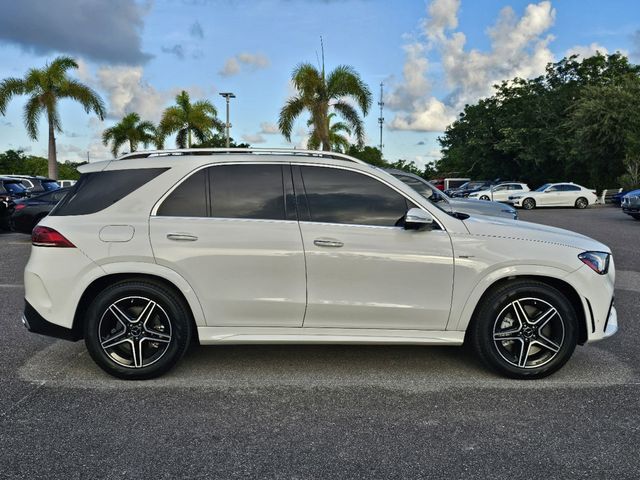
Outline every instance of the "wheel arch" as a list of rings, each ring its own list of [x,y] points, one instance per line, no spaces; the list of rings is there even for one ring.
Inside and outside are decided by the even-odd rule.
[[[205,324],[202,309],[193,291],[180,288],[177,283],[163,276],[154,273],[122,272],[117,273],[109,273],[94,280],[86,287],[77,304],[73,320],[72,329],[74,336],[79,339],[83,338],[84,314],[91,303],[101,291],[109,286],[122,281],[146,281],[157,284],[172,291],[184,304],[192,321],[195,335],[197,336],[197,327]]]
[[[588,336],[587,323],[589,319],[583,303],[580,296],[574,287],[566,281],[558,278],[542,275],[527,274],[504,277],[495,281],[486,288],[480,297],[474,308],[465,328],[468,333],[469,327],[475,320],[483,302],[498,288],[506,284],[516,280],[531,280],[546,284],[556,289],[562,293],[572,305],[576,313],[578,320],[578,343],[581,345],[587,342]]]

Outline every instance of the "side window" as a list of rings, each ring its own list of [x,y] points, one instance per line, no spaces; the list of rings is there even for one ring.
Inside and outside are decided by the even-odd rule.
[[[424,197],[429,198],[433,195],[433,192],[427,185],[412,177],[400,175],[398,175],[397,178],[407,185],[414,189]]]
[[[502,185],[494,188],[494,191],[502,191],[509,190],[509,186]]]
[[[557,186],[552,186],[547,189],[546,191],[549,192],[556,192],[561,190],[561,186],[555,185]]]
[[[202,169],[189,177],[184,181],[166,198],[157,211],[157,215],[162,216],[193,217],[208,217],[207,206],[206,189],[207,173],[206,169]]]
[[[226,165],[210,167],[209,172],[211,199],[211,216],[222,218],[267,219],[280,220],[286,219],[283,177],[283,169],[281,165],[270,165],[249,164],[245,165]]]
[[[513,184],[515,185],[512,185],[510,189],[513,190],[522,190],[522,185],[518,184]]]
[[[404,197],[394,190],[377,180],[366,175],[341,169],[324,167],[304,166],[301,169],[311,221],[319,222],[381,226],[395,226],[405,216],[407,209],[407,202]]]
[[[579,187],[575,185],[563,185],[563,190],[566,191],[580,191],[580,187]]]

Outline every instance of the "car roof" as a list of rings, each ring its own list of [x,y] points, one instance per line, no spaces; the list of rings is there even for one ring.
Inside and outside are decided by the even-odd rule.
[[[34,179],[44,181],[55,181],[55,180],[48,177],[41,176],[23,175],[18,175],[11,174],[7,175],[4,175],[5,177],[15,179],[30,179],[30,180]]]
[[[352,164],[377,168],[363,161],[344,154],[333,152],[291,149],[261,149],[257,148],[245,149],[235,149],[191,149],[157,150],[130,153],[115,159],[81,165],[78,169],[81,173],[95,172],[105,170],[135,169],[142,168],[167,168],[191,165],[195,167],[205,164],[213,163],[238,162],[287,162],[318,163],[339,165]]]

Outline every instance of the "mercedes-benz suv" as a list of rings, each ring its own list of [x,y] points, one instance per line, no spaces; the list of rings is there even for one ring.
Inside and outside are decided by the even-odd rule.
[[[72,190],[33,231],[31,256],[25,270],[25,306],[23,321],[29,330],[71,340],[83,339],[92,358],[108,373],[128,380],[157,377],[177,363],[193,339],[201,344],[308,343],[455,345],[470,344],[482,360],[502,374],[518,378],[540,378],[557,370],[569,359],[577,345],[601,340],[618,330],[613,298],[615,270],[609,247],[573,232],[526,222],[444,212],[413,189],[382,170],[340,154],[291,150],[209,150],[136,152],[114,160],[82,165],[82,176]]]

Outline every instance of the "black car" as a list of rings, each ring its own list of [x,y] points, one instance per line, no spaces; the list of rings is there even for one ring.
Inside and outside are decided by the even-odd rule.
[[[26,189],[22,184],[19,179],[0,177],[0,230],[8,230],[10,227],[10,217],[14,208],[14,200],[25,198],[29,195]]]
[[[56,180],[41,176],[17,175],[6,175],[7,178],[15,179],[21,182],[28,192],[35,194],[47,192],[59,189],[60,187]]]
[[[18,232],[30,234],[37,223],[50,212],[57,203],[66,195],[70,188],[63,188],[21,200],[16,200],[14,209],[11,218],[12,229]]]

